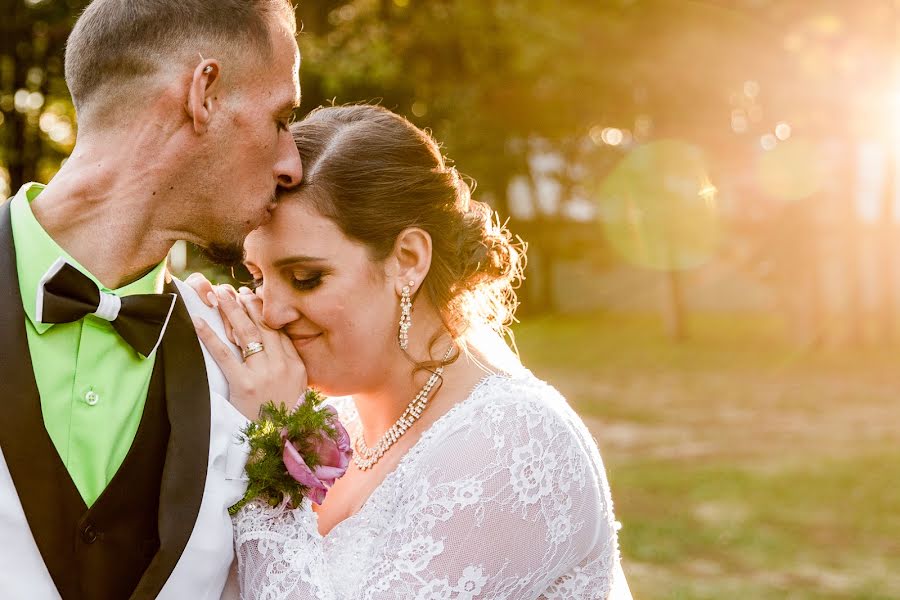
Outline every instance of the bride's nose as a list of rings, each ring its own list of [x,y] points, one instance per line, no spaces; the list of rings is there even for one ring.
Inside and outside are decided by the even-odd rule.
[[[291,303],[289,297],[278,293],[277,290],[267,289],[263,288],[260,293],[263,301],[263,308],[262,312],[264,321],[267,326],[273,329],[281,329],[291,323],[300,319],[302,315],[298,308]]]

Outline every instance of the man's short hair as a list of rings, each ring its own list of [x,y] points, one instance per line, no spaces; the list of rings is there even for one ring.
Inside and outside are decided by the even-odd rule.
[[[199,63],[201,49],[238,57],[253,52],[264,59],[272,56],[271,26],[279,16],[284,17],[284,25],[292,35],[296,33],[294,10],[290,0],[93,0],[79,18],[67,42],[65,58],[65,76],[76,110],[88,104],[94,95],[101,93],[107,95],[135,80],[152,76],[168,63],[184,61],[191,54]]]

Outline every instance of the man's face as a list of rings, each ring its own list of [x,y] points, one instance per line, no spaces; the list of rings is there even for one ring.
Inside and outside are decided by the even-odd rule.
[[[202,178],[208,181],[209,217],[210,227],[205,233],[208,251],[211,257],[221,262],[237,262],[241,259],[243,241],[246,235],[270,218],[278,189],[295,187],[303,177],[299,154],[288,128],[293,112],[299,102],[299,52],[295,40],[278,26],[271,31],[273,58],[267,65],[245,66],[231,76],[229,87],[233,90],[230,101],[223,102],[211,136],[209,176]]]

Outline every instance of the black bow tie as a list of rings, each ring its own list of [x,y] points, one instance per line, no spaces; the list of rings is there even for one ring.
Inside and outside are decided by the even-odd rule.
[[[47,272],[42,279],[37,292],[36,321],[44,323],[64,323],[76,321],[91,313],[110,322],[119,335],[144,357],[148,357],[157,347],[161,341],[177,298],[176,294],[146,294],[126,296],[121,298],[101,291],[91,279],[63,259],[59,259]]]

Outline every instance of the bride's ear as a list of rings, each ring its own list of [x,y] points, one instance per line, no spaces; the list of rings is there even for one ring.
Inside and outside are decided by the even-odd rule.
[[[413,227],[403,230],[397,237],[394,248],[392,259],[395,265],[393,276],[396,294],[400,295],[403,287],[413,282],[412,290],[413,294],[419,289],[430,268],[432,256],[432,240],[430,234],[418,227]]]
[[[219,84],[220,76],[220,63],[214,59],[203,59],[194,70],[191,81],[186,106],[187,115],[192,119],[195,132],[199,134],[205,133],[211,120],[215,108],[213,100]]]

